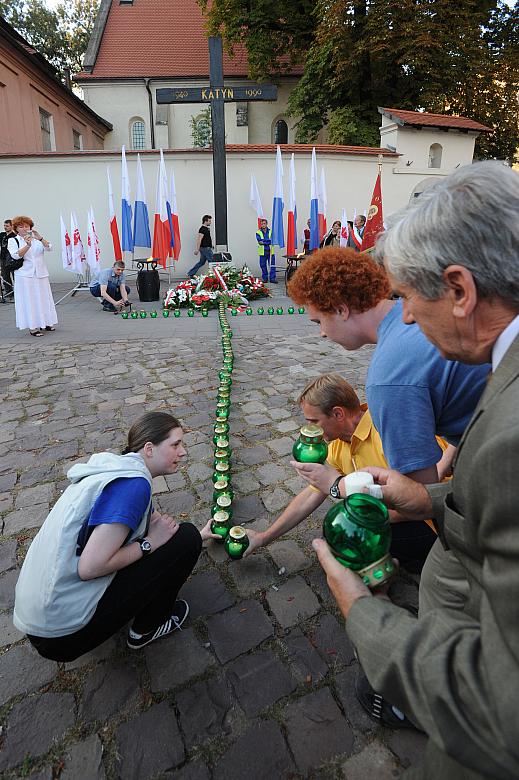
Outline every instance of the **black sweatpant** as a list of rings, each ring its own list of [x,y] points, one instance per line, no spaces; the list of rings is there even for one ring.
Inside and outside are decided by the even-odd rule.
[[[392,556],[398,559],[401,566],[412,573],[420,573],[431,548],[438,537],[428,524],[422,521],[406,521],[391,524],[392,536],[390,551]]]
[[[155,551],[118,572],[101,598],[94,614],[88,624],[76,632],[62,637],[46,638],[29,635],[28,638],[40,655],[51,660],[64,662],[73,660],[97,647],[123,627],[133,618],[133,630],[142,634],[154,630],[171,616],[178,592],[192,571],[200,554],[202,543],[200,533],[193,524],[184,522],[170,540]]]

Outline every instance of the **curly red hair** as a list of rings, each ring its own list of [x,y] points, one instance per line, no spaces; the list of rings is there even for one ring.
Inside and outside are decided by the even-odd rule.
[[[19,225],[25,224],[29,224],[31,229],[34,225],[33,220],[27,216],[21,215],[13,218],[12,223],[13,228],[17,233]]]
[[[332,312],[341,304],[345,304],[353,310],[360,313],[373,308],[382,300],[387,299],[390,294],[390,286],[384,269],[366,254],[356,252],[351,248],[328,247],[314,253],[302,263],[288,284],[288,294],[298,304],[310,304],[321,312]]]

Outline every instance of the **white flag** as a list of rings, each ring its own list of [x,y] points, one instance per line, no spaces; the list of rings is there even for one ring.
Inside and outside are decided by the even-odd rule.
[[[85,254],[82,241],[81,239],[77,222],[77,217],[73,211],[71,214],[71,230],[72,252],[72,258],[73,268],[76,273],[82,275],[84,272],[84,268]]]
[[[346,247],[348,243],[349,229],[347,218],[346,209],[342,210],[341,220],[340,243],[340,247]]]
[[[91,270],[95,273],[97,273],[100,267],[100,252],[98,236],[96,232],[93,208],[91,206],[88,213],[87,222],[88,227],[87,232],[87,257],[86,255],[87,262]]]
[[[250,194],[249,199],[250,204],[255,211],[259,222],[259,220],[265,217],[265,214],[263,209],[257,184],[254,174],[251,174]]]
[[[63,269],[73,272],[75,271],[72,258],[72,249],[70,236],[64,222],[62,214],[60,214],[61,251]]]

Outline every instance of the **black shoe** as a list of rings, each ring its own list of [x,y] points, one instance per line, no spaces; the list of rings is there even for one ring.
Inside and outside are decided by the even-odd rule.
[[[271,279],[270,284],[278,284],[278,281],[276,280],[272,280]]]
[[[189,613],[189,606],[187,602],[181,599],[175,602],[174,609],[174,614],[161,625],[153,631],[143,634],[137,634],[130,628],[128,633],[127,646],[132,649],[139,649],[155,640],[166,636],[176,630],[181,628]]]
[[[113,305],[109,304],[107,305],[103,305],[102,307],[103,311],[109,312],[112,313],[117,312],[116,308]]]
[[[358,675],[355,681],[355,691],[357,699],[370,718],[380,725],[393,729],[409,729],[421,732],[422,730],[417,727],[407,718],[405,714],[385,700],[382,696],[373,690],[362,670]]]

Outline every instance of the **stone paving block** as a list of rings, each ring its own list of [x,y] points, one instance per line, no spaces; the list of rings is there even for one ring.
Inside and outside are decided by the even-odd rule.
[[[227,749],[223,757],[216,765],[213,771],[213,780],[268,780],[289,780],[293,777],[295,768],[279,726],[271,721],[257,721],[238,739],[234,745]]]
[[[16,540],[9,540],[0,544],[0,573],[6,571],[11,568],[16,564],[16,554],[17,544]]]
[[[282,484],[288,476],[287,470],[279,464],[270,462],[256,469],[256,476],[261,483],[266,486]]]
[[[344,780],[366,780],[367,777],[375,777],[379,780],[395,780],[399,775],[399,769],[394,758],[388,749],[381,743],[375,740],[368,745],[359,753],[349,758],[341,766]]]
[[[212,780],[208,770],[207,765],[197,762],[187,764],[183,767],[170,773],[168,772],[166,776],[175,780]]]
[[[190,463],[193,463],[203,461],[212,461],[214,450],[212,442],[206,441],[189,447],[188,455]]]
[[[17,477],[17,473],[8,473],[0,475],[0,492],[9,491],[16,483]]]
[[[180,597],[185,599],[188,603],[190,607],[189,619],[194,620],[199,617],[220,612],[228,608],[234,604],[235,600],[231,593],[227,589],[216,571],[207,571],[198,573],[191,577],[189,581],[185,583],[180,592]]]
[[[218,564],[225,563],[229,561],[228,555],[227,554],[223,543],[219,543],[213,540],[209,540],[204,543],[203,549],[206,550],[209,557],[213,562]]]
[[[250,596],[258,591],[269,588],[277,578],[275,571],[270,561],[268,558],[260,553],[256,553],[240,561],[233,561],[228,571],[234,582],[240,596]]]
[[[270,408],[268,411],[269,416],[274,420],[283,420],[287,418],[291,417],[291,413],[287,409],[281,408]]]
[[[282,421],[278,423],[275,427],[278,431],[282,433],[295,432],[301,427],[301,423],[292,419],[282,419]]]
[[[283,456],[290,455],[291,456],[294,443],[294,438],[289,436],[270,440],[272,441],[267,442],[267,446],[276,453],[276,455],[281,457]]]
[[[184,628],[180,631],[176,631],[171,635],[151,644],[144,649],[145,658],[150,677],[151,691],[156,692],[164,691],[182,684],[204,672],[215,663],[213,657],[203,646],[195,636],[192,628]]]
[[[219,677],[197,683],[178,693],[175,698],[180,719],[180,725],[185,737],[186,745],[189,750],[196,745],[223,734],[227,734],[231,732],[230,726],[227,722],[227,717],[232,705],[229,690],[225,679]]]
[[[259,651],[238,659],[228,666],[227,673],[241,707],[248,717],[252,717],[294,691],[297,686],[297,682],[283,663],[270,651]]]
[[[325,613],[320,618],[318,623],[309,636],[310,640],[319,651],[329,666],[344,665],[349,665],[355,658],[354,650],[353,646],[348,637],[343,622],[340,623],[332,614]]]
[[[207,621],[209,639],[216,654],[221,663],[225,663],[256,647],[273,634],[273,627],[262,607],[257,601],[250,600],[242,602],[236,607],[229,610],[224,613],[210,617]]]
[[[335,600],[334,600],[328,585],[326,575],[320,565],[317,567],[306,573],[305,576],[312,590],[324,603],[331,604],[335,604]]]
[[[64,665],[65,670],[69,671],[70,670],[79,669],[83,667],[106,659],[115,652],[117,644],[114,635],[103,643],[89,652],[70,662],[66,662]],[[126,630],[124,630],[124,637],[126,640]]]
[[[187,467],[187,471],[189,478],[192,482],[201,482],[203,481],[207,486],[210,482],[213,470],[210,466],[203,463],[196,463]]]
[[[355,692],[355,680],[359,674],[363,674],[358,663],[354,663],[342,672],[334,676],[334,686],[337,697],[344,711],[346,718],[355,730],[359,731],[364,735],[374,731],[378,728],[376,723],[370,718],[358,701]]]
[[[3,534],[7,536],[18,533],[23,530],[41,527],[49,511],[48,503],[16,510],[10,513],[3,518],[4,522]]]
[[[243,463],[249,466],[254,466],[267,461],[271,459],[271,455],[266,447],[261,445],[257,445],[252,447],[240,449],[236,454],[236,458],[237,462]]]
[[[122,780],[143,780],[173,769],[184,761],[185,753],[178,725],[171,707],[165,701],[151,707],[148,711],[119,726],[116,732],[116,776]]]
[[[0,493],[0,514],[11,509],[13,505],[13,497],[11,493]]]
[[[389,747],[397,756],[404,768],[407,768],[412,765],[415,766],[419,765],[423,760],[428,737],[419,732],[406,729],[398,730],[388,730],[386,742]]]
[[[284,487],[289,490],[296,495],[300,493],[308,484],[307,482],[297,475],[296,475],[289,479],[284,481]]]
[[[293,497],[280,487],[275,487],[274,489],[266,490],[262,493],[262,502],[269,513],[276,513],[285,508]]]
[[[268,425],[271,421],[269,417],[264,414],[254,413],[256,414],[251,414],[247,415],[246,420],[249,426],[253,427],[260,426]]]
[[[0,754],[0,769],[11,768],[21,763],[28,753],[31,757],[36,757],[47,752],[55,741],[59,741],[74,724],[74,698],[72,694],[61,694],[49,692],[34,698],[26,698],[14,705],[9,717],[5,737],[4,746]]]
[[[302,632],[299,628],[295,628],[283,641],[288,653],[289,660],[294,674],[299,681],[311,685],[324,679],[328,672],[328,667],[306,636]]]
[[[170,491],[171,490],[177,490],[177,489],[185,486],[186,481],[184,473],[180,471],[176,473],[165,477],[166,483]]]
[[[353,745],[353,734],[349,726],[336,704],[329,690],[325,688],[309,694],[289,705],[286,709],[284,718],[290,747],[298,768],[305,777],[314,769],[324,762],[333,760],[340,756],[349,756]]]
[[[240,413],[247,416],[257,413],[262,414],[266,413],[268,408],[266,404],[258,401],[251,401],[241,405]]]
[[[153,494],[156,495],[161,493],[168,492],[169,490],[166,480],[164,476],[158,476],[153,479],[152,490]]]
[[[28,778],[28,780],[53,780],[54,776],[52,767],[45,767],[45,768],[35,773],[31,774]]]
[[[78,442],[71,441],[46,448],[38,453],[38,463],[41,464],[50,463],[65,459],[76,458],[79,454]],[[87,423],[81,419],[78,423],[82,425]],[[93,417],[92,422],[93,423],[97,421],[95,417]],[[72,424],[69,420],[69,426]]]
[[[19,569],[13,569],[4,574],[0,579],[0,609],[10,609],[14,607],[14,601],[15,587],[19,574]]]
[[[42,504],[48,505],[51,500],[52,500],[54,492],[54,486],[51,482],[25,489],[19,491],[16,496],[15,505],[17,509],[26,507],[29,508],[35,505]]]
[[[265,509],[259,497],[255,495],[251,495],[249,496],[237,497],[233,502],[233,522],[236,524],[253,520],[255,520],[265,514]]]
[[[12,620],[12,613],[0,613],[0,649],[16,642],[23,638],[24,634],[17,630],[14,626]]]
[[[301,620],[312,616],[319,611],[319,604],[315,596],[303,579],[299,576],[291,579],[280,586],[278,591],[268,591],[266,596],[270,607],[280,625],[285,628],[294,626]]]
[[[35,466],[23,471],[19,480],[19,485],[27,487],[51,480],[61,475],[61,469],[54,463],[43,466]]]
[[[311,565],[311,561],[306,557],[301,548],[295,541],[285,539],[274,542],[268,546],[269,553],[273,559],[276,566],[280,569],[284,568],[287,575],[292,574],[307,568]]]
[[[128,664],[107,662],[98,666],[87,676],[83,693],[78,710],[80,719],[89,722],[94,720],[103,722],[116,713],[125,709],[135,702],[139,694],[139,680],[136,671]]]
[[[177,519],[181,513],[189,513],[192,509],[195,503],[195,497],[192,492],[184,490],[177,490],[170,493],[161,494],[154,503],[160,506],[161,512],[169,514],[176,519]]]
[[[92,735],[83,741],[75,743],[68,748],[64,758],[64,762],[65,766],[60,774],[60,780],[104,780],[105,776],[105,771],[102,762],[103,747],[98,735]]]
[[[232,475],[232,482],[237,495],[246,495],[260,490],[260,484],[253,476],[251,472],[247,471]]]

